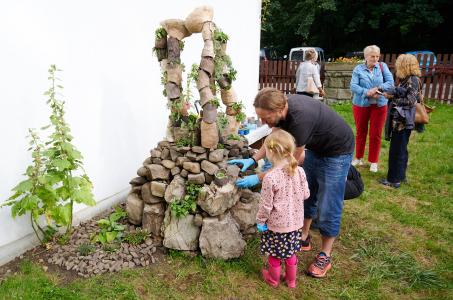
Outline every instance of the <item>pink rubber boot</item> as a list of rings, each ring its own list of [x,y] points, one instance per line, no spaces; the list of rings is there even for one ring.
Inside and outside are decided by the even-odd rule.
[[[262,275],[265,281],[270,285],[275,288],[279,285],[281,269],[280,260],[271,256],[269,256],[268,261],[268,265],[269,265],[267,270],[265,269],[262,270]]]
[[[288,287],[290,288],[294,288],[296,287],[297,267],[297,263],[298,263],[296,255],[293,255],[293,256],[285,260],[285,274],[284,278]]]

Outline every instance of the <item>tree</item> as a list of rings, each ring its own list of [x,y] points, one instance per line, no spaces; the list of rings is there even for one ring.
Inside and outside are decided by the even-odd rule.
[[[363,49],[365,45],[376,44],[381,47],[382,52],[400,52],[417,49],[427,49],[439,52],[447,53],[452,51],[453,37],[447,32],[453,23],[452,18],[453,9],[448,0],[406,0],[395,2],[369,1],[359,0],[323,0],[319,1],[307,0],[303,1],[274,0],[263,1],[262,14],[262,47],[274,47],[282,54],[287,54],[292,47],[305,46],[319,46],[325,49],[327,53],[338,56],[350,51]]]

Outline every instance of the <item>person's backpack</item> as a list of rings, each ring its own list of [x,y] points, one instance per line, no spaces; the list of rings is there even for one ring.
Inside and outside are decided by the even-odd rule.
[[[344,196],[344,200],[352,199],[356,198],[360,196],[364,190],[364,184],[362,180],[361,176],[359,172],[355,167],[351,165],[348,172]]]

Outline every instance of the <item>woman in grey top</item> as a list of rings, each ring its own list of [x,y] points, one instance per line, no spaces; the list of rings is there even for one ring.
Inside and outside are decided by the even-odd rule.
[[[319,67],[316,61],[317,61],[318,56],[317,52],[314,48],[310,48],[305,51],[304,57],[304,61],[299,66],[296,72],[296,93],[306,95],[318,99],[320,95],[323,98],[324,93],[320,79]],[[313,80],[318,92],[314,93],[307,90],[307,84],[308,80]]]

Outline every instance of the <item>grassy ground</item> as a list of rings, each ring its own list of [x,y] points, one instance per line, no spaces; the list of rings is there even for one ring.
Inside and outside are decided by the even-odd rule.
[[[388,142],[383,142],[380,170],[377,174],[371,174],[365,167],[361,170],[367,189],[359,199],[346,201],[345,205],[341,236],[335,245],[333,268],[325,279],[312,279],[301,274],[313,258],[316,252],[300,253],[300,270],[297,289],[291,291],[284,286],[274,289],[263,283],[259,276],[262,260],[259,254],[258,239],[249,242],[245,256],[240,259],[226,262],[187,256],[179,252],[170,252],[166,257],[165,261],[150,268],[136,269],[113,274],[106,274],[88,279],[78,279],[69,283],[63,283],[59,273],[44,272],[36,262],[24,261],[18,274],[9,277],[0,284],[0,299],[225,299],[321,299],[330,298],[353,299],[453,299],[453,106],[438,105],[424,134],[412,133],[409,149],[408,183],[397,190],[381,187],[376,180],[385,176],[388,153]],[[336,110],[352,124],[351,105],[335,105]],[[319,247],[319,236],[315,234],[315,248]]]

